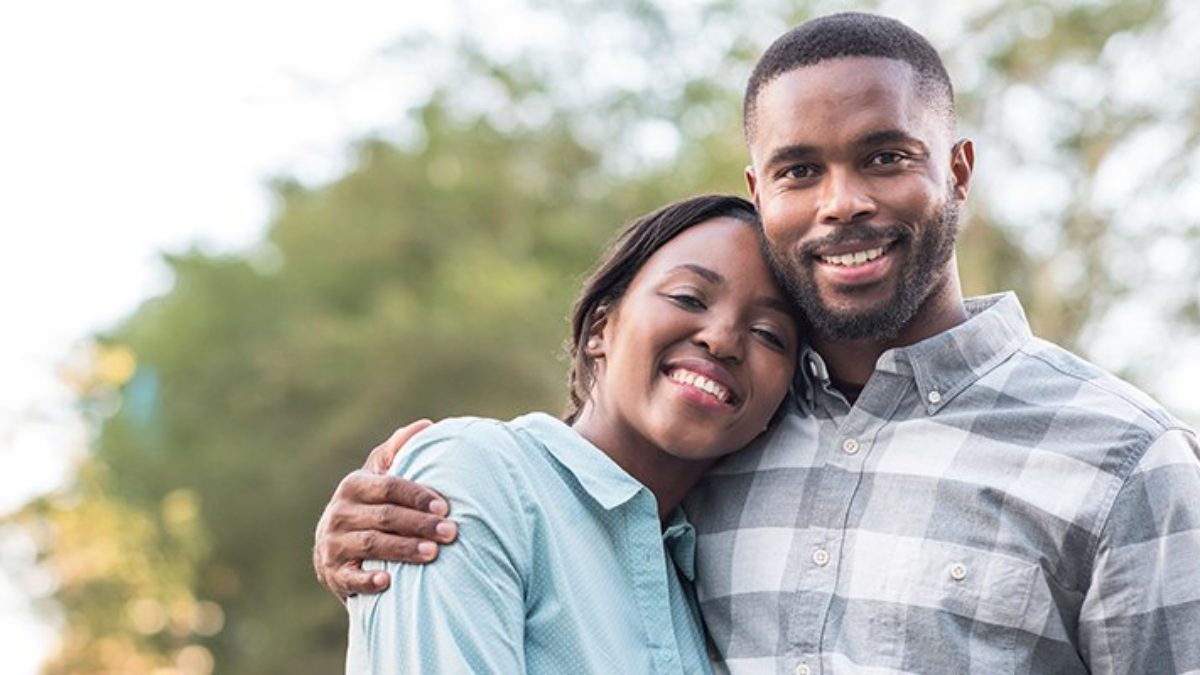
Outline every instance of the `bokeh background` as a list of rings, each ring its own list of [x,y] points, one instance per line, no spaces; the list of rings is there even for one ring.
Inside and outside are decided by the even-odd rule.
[[[6,674],[251,675],[341,672],[346,621],[341,606],[314,583],[309,560],[314,523],[338,480],[399,424],[421,416],[476,414],[505,417],[532,409],[560,410],[564,394],[566,313],[581,276],[620,223],[667,201],[705,190],[743,193],[739,93],[754,60],[774,37],[810,15],[846,9],[876,10],[908,21],[941,48],[958,91],[962,133],[977,140],[977,171],[959,250],[967,291],[1017,290],[1038,333],[1076,350],[1149,390],[1187,421],[1200,421],[1195,382],[1200,379],[1200,3],[1162,0],[785,2],[780,0],[459,0],[441,3],[341,2],[88,3],[52,0],[0,6],[0,312],[0,588],[0,642]]]

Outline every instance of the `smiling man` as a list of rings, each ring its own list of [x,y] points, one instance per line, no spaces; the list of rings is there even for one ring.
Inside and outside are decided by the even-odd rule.
[[[1195,435],[1139,391],[1067,352],[1032,336],[1015,295],[962,298],[954,252],[960,207],[967,198],[974,161],[972,141],[956,138],[952,85],[936,52],[923,37],[891,18],[852,13],[817,18],[786,33],[767,50],[750,78],[745,97],[745,130],[752,160],[745,177],[765,227],[774,263],[813,325],[797,376],[795,402],[768,434],[711,470],[685,504],[697,531],[696,589],[712,644],[726,668],[737,673],[1200,673],[1200,448]],[[317,574],[338,591],[368,591],[378,581],[356,570],[359,558],[426,560],[403,535],[433,538],[438,515],[397,511],[391,501],[443,513],[432,493],[362,471],[344,482],[318,528]],[[402,435],[377,449],[376,457],[395,451]]]

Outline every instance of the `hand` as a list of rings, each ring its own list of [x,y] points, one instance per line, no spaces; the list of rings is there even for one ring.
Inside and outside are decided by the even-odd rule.
[[[370,453],[363,469],[352,472],[342,480],[317,525],[313,553],[313,564],[318,580],[343,600],[350,594],[380,592],[388,587],[391,577],[384,571],[363,571],[361,564],[367,558],[413,563],[426,563],[436,559],[439,543],[451,543],[457,535],[457,525],[445,518],[449,511],[449,504],[433,490],[407,480],[385,474],[403,444],[431,424],[427,419],[400,428]]]

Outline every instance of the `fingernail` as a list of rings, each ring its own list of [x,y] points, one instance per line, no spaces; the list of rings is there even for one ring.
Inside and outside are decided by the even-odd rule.
[[[374,588],[382,588],[386,586],[388,582],[387,575],[381,573],[373,576],[372,581]]]
[[[425,541],[418,544],[417,549],[421,556],[427,558],[432,557],[437,551],[437,545],[431,542]]]
[[[450,521],[442,521],[435,526],[435,531],[437,535],[443,538],[448,539],[452,537],[456,534],[457,530],[456,524]]]
[[[439,515],[445,515],[448,511],[448,505],[443,499],[435,499],[430,501],[427,508],[432,513]]]

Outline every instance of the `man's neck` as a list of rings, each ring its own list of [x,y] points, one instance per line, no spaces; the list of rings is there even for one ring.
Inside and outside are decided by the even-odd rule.
[[[957,275],[954,274],[924,302],[916,314],[896,336],[884,339],[868,338],[853,340],[838,340],[828,336],[817,334],[811,336],[813,348],[822,356],[831,375],[832,383],[853,402],[870,377],[880,356],[889,349],[909,346],[941,333],[965,322],[969,317],[963,304],[963,298]]]

